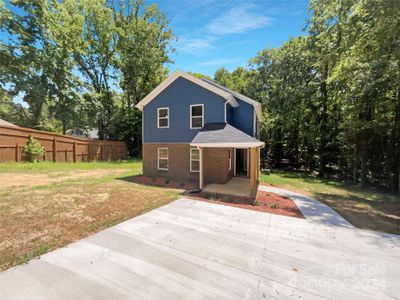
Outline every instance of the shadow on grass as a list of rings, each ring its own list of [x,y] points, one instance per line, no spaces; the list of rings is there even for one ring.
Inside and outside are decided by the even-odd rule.
[[[374,230],[396,234],[400,234],[400,202],[387,201],[383,200],[372,201],[355,195],[343,195],[328,193],[315,192],[315,198],[331,207],[344,217],[357,228]]]
[[[182,182],[173,181],[162,177],[153,177],[145,176],[141,174],[137,175],[134,175],[121,177],[117,177],[116,179],[145,186],[154,187],[166,188],[171,189],[179,189],[187,191],[196,190],[197,186],[196,185],[192,183]]]
[[[365,194],[369,194],[370,197],[378,200],[384,198],[383,200],[387,201],[396,202],[400,202],[400,196],[396,193],[383,188],[374,187],[370,186],[363,187],[357,184],[349,182],[342,181],[338,179],[326,178],[320,178],[310,173],[303,171],[277,170],[271,171],[271,174],[275,174],[283,178],[290,179],[297,179],[305,183],[312,184],[323,184],[332,187],[341,188],[349,192],[354,193]],[[268,178],[268,174],[264,173],[265,178]]]

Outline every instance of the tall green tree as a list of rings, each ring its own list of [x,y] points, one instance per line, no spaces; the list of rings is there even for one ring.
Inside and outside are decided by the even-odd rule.
[[[173,38],[172,32],[168,25],[168,21],[165,16],[160,12],[155,4],[144,7],[143,1],[135,1],[127,0],[125,1],[119,1],[119,5],[114,5],[113,13],[117,36],[115,61],[119,76],[119,85],[123,92],[122,103],[119,112],[118,117],[120,121],[116,124],[114,132],[118,132],[118,136],[126,141],[132,153],[136,154],[140,152],[141,138],[141,114],[135,106],[136,104],[155,88],[168,75],[168,70],[164,68],[164,65],[171,62],[169,56],[170,52],[174,50],[171,46]]]
[[[46,40],[44,25],[46,21],[44,18],[45,1],[19,0],[15,0],[10,3],[18,13],[9,11],[3,2],[0,7],[1,23],[1,29],[9,38],[2,41],[1,49],[0,49],[3,60],[1,76],[0,82],[9,84],[8,89],[12,96],[18,96],[29,105],[29,117],[27,120],[27,125],[35,128],[55,128],[48,123],[50,118],[48,114],[49,98],[51,88],[49,74],[45,68],[52,62],[43,49]]]

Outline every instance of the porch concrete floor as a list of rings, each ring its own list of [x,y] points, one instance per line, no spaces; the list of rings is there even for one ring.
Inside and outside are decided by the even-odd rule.
[[[250,197],[251,195],[250,183],[250,179],[249,178],[239,177],[232,177],[232,179],[225,184],[209,184],[205,186],[202,190],[203,192],[212,193],[224,194],[241,196]]]

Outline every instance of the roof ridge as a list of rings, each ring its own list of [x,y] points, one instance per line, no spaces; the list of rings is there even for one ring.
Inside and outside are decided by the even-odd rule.
[[[212,80],[205,78],[201,78],[201,80],[214,86],[224,91],[229,93],[234,97],[236,97],[247,103],[252,105],[254,107],[258,117],[261,122],[263,118],[262,115],[261,103],[253,99],[238,92],[232,90]]]

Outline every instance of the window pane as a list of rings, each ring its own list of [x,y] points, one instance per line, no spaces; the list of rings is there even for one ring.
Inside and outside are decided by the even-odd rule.
[[[194,117],[196,118],[192,118],[192,127],[202,127],[202,117]]]
[[[191,159],[194,160],[199,160],[199,150],[197,149],[191,149]]]
[[[201,106],[192,106],[192,116],[202,116],[203,114],[203,107]]]
[[[168,119],[164,118],[166,119],[159,119],[159,127],[168,127]]]
[[[167,117],[168,115],[168,109],[159,109],[159,117]]]
[[[159,149],[159,158],[163,158],[167,159],[168,157],[168,149]]]
[[[166,159],[159,159],[159,168],[164,169],[168,169],[168,160]]]
[[[192,161],[192,171],[199,171],[199,167],[200,163],[199,161]]]

